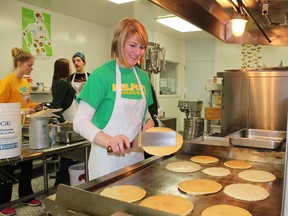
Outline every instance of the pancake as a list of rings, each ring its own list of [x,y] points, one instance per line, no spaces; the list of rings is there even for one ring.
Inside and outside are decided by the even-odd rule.
[[[142,201],[141,201],[139,205],[154,209],[178,215],[183,215],[183,216],[187,215],[193,211],[194,206],[192,202],[188,199],[173,195],[159,195],[157,196],[153,196],[146,198]]]
[[[219,192],[222,188],[222,185],[215,181],[207,179],[193,179],[184,181],[178,183],[178,188],[182,191],[190,195],[199,195],[210,194]]]
[[[202,167],[198,164],[188,161],[180,161],[176,162],[167,163],[166,168],[167,169],[174,172],[185,172],[183,173],[190,172],[195,172],[200,170],[201,168]]]
[[[258,170],[246,170],[239,173],[238,176],[242,179],[253,182],[270,182],[275,180],[276,178],[276,176],[269,172]]]
[[[223,204],[224,205],[215,205],[207,208],[202,212],[201,216],[253,216],[248,211],[242,208],[236,206]]]
[[[255,185],[242,183],[238,183],[236,184],[232,184],[225,187],[223,191],[225,194],[229,196],[239,200],[250,201],[256,201],[263,200],[269,197],[269,193],[265,188]]]
[[[215,163],[219,161],[219,159],[215,157],[202,155],[200,156],[194,156],[189,159],[193,162],[204,164]]]
[[[213,176],[219,176],[217,177],[227,176],[231,174],[230,170],[226,168],[220,167],[209,167],[211,168],[206,168],[202,170],[202,172],[208,175]]]
[[[176,145],[174,146],[159,146],[161,147],[155,146],[142,146],[143,150],[149,154],[159,156],[169,155],[174,153],[178,151],[182,146],[183,142],[183,137],[178,133],[176,133]],[[158,132],[173,131],[172,129],[164,127],[153,127],[148,129],[147,128],[147,132]]]
[[[122,185],[120,186],[115,186],[107,188],[106,188],[102,191],[101,191],[100,195],[123,201],[131,203],[140,200],[146,195],[146,191],[143,189],[139,187],[131,185]]]
[[[241,160],[230,160],[228,161],[227,161],[223,164],[226,166],[230,168],[237,169],[248,169],[252,167],[253,166],[250,162]]]

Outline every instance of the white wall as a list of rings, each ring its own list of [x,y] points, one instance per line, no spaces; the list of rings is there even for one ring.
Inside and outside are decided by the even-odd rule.
[[[16,1],[0,1],[0,57],[2,61],[0,79],[7,75],[12,69],[12,58],[11,51],[13,47],[22,47],[22,19],[21,15],[22,6],[28,8],[47,13],[51,15],[51,37],[53,49],[53,56],[48,60],[36,60],[34,66],[31,76],[34,82],[44,82],[47,86],[51,85],[53,72],[53,67],[55,60],[62,57],[71,60],[71,58],[75,52],[80,51],[84,53],[86,57],[86,70],[90,72],[110,58],[110,41],[108,35],[109,32],[107,28],[88,22],[71,17],[66,16],[29,5]]]
[[[216,59],[215,52],[216,47],[215,44],[215,39],[204,39],[201,40],[186,41],[185,58],[186,69],[185,70],[185,87],[184,92],[185,100],[191,100],[195,101],[202,100],[203,102],[203,108],[208,105],[209,99],[209,92],[205,92],[205,84],[207,80],[212,77],[215,73],[215,63]],[[202,111],[202,116],[205,114]]]
[[[95,24],[40,8],[27,4],[22,3],[15,0],[1,0],[0,4],[0,56],[2,61],[0,79],[7,75],[12,69],[12,60],[11,51],[13,47],[22,47],[22,17],[21,10],[22,6],[28,8],[47,13],[51,15],[51,37],[53,49],[53,55],[51,59],[47,60],[35,60],[34,69],[31,74],[34,83],[43,81],[45,85],[50,86],[52,81],[53,67],[55,60],[61,57],[70,59],[75,52],[80,51],[84,53],[86,57],[86,71],[91,72],[98,66],[110,59],[110,46],[114,30],[114,27],[107,28]],[[181,41],[177,39],[160,34],[155,31],[154,24],[152,4],[144,1],[135,2],[134,12],[135,18],[139,19],[144,24],[148,31],[149,41],[158,43],[166,48],[166,59],[173,62],[179,63],[179,79],[178,90],[179,94],[170,98],[158,96],[159,103],[166,113],[166,116],[179,118],[180,112],[177,107],[177,102],[181,95],[181,83],[184,65],[183,57],[184,49]],[[35,93],[33,97],[39,101],[42,96]],[[44,101],[48,101],[46,96]],[[178,124],[181,121],[177,119]]]
[[[216,45],[216,50],[215,57],[216,61],[215,70],[215,75],[217,71],[218,72],[223,71],[227,69],[240,69],[241,67],[242,61],[241,63],[242,55],[241,53],[242,49],[242,45],[236,44],[226,44],[221,41],[216,39],[215,41]],[[283,63],[283,66],[288,66],[288,56],[287,54],[288,50],[288,46],[259,46],[261,47],[260,56],[262,57],[260,61],[260,65],[264,67],[278,67],[282,59]]]
[[[184,50],[183,41],[173,38],[167,36],[160,33],[154,32],[154,42],[159,43],[161,47],[165,47],[166,51],[165,60],[178,64],[177,81],[177,90],[178,94],[174,95],[159,95],[160,90],[159,89],[160,75],[158,74],[153,76],[155,91],[157,92],[157,96],[158,102],[160,106],[165,112],[166,117],[177,117],[177,130],[182,130],[183,124],[183,119],[180,111],[177,106],[178,102],[181,98],[183,93],[182,90],[182,86],[184,70]],[[166,73],[163,71],[159,73]]]

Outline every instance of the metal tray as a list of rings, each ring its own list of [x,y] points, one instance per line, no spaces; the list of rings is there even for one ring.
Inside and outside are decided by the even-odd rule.
[[[263,130],[259,129],[249,129],[245,128],[230,134],[225,137],[229,138],[230,145],[238,146],[253,147],[267,149],[275,149],[279,148],[282,143],[286,140],[286,132],[284,131]]]

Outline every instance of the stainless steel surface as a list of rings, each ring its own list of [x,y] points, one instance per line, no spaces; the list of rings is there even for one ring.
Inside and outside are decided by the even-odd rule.
[[[74,132],[72,124],[62,124],[57,126],[55,138],[56,142],[61,143],[71,143],[83,140],[86,140],[81,135],[75,132]]]
[[[176,146],[176,131],[169,131],[165,132],[144,132],[139,134],[138,143],[139,141],[140,146]]]
[[[282,143],[285,141],[286,137],[286,131],[273,131],[269,130],[249,129],[245,128],[228,135],[227,136],[231,145],[238,146],[253,147],[267,149],[279,149]]]
[[[120,201],[106,197],[93,193],[88,193],[83,190],[79,190],[78,188],[66,186],[67,185],[59,185],[57,189],[57,195],[55,201],[48,198],[44,199],[46,209],[53,215],[86,215],[93,216],[91,215],[100,216],[110,216],[114,215],[116,216],[115,212],[121,212],[124,214],[116,214],[120,216],[120,215],[127,216],[127,214],[136,216],[140,215],[151,216],[175,216],[174,214],[170,214],[165,212],[162,212],[141,206],[131,203]]]
[[[18,163],[19,162],[29,160],[42,159],[43,161],[43,169],[44,185],[44,189],[33,194],[28,195],[16,200],[11,201],[0,205],[0,209],[4,208],[5,207],[13,205],[17,203],[25,201],[30,199],[41,194],[47,194],[48,192],[48,183],[47,162],[47,158],[53,156],[51,155],[59,154],[73,150],[84,148],[85,152],[84,156],[85,156],[84,164],[87,171],[88,163],[88,148],[90,147],[91,143],[86,140],[85,141],[81,141],[71,144],[63,145],[62,143],[61,145],[57,143],[53,146],[49,147],[48,148],[39,150],[31,149],[28,147],[24,147],[23,146],[21,155],[17,157],[4,159],[0,160],[0,168],[5,165]],[[88,176],[88,172],[87,172],[85,172],[85,179],[89,180]]]
[[[222,190],[218,193],[205,196],[190,196],[179,191],[177,185],[180,181],[197,178],[202,178],[215,180],[220,183],[224,187],[232,183],[236,183],[245,182],[238,177],[239,170],[231,170],[232,174],[228,177],[221,178],[217,177],[210,177],[199,171],[195,173],[187,174],[170,172],[164,168],[167,163],[182,160],[189,161],[191,155],[179,155],[172,158],[141,171],[136,173],[133,175],[120,180],[109,185],[109,187],[115,185],[131,184],[136,185],[145,189],[147,193],[146,197],[161,194],[172,194],[181,196],[190,200],[194,203],[195,207],[193,211],[190,215],[201,215],[201,212],[206,208],[213,205],[224,203],[238,206],[246,209],[254,216],[258,216],[267,215],[268,211],[270,216],[280,216],[281,207],[283,175],[283,165],[270,165],[253,162],[253,168],[271,172],[277,177],[276,181],[268,184],[266,183],[256,184],[267,189],[270,194],[269,198],[260,202],[245,202],[236,200],[225,195]],[[219,163],[211,165],[201,165],[202,168],[218,166],[223,166],[224,159],[220,159]],[[99,193],[104,189],[101,188],[95,192]]]
[[[179,152],[179,154],[194,154],[203,155],[203,154],[217,157],[230,159],[245,160],[258,162],[268,164],[278,164],[283,165],[285,160],[285,152],[271,150],[263,149],[250,148],[240,147],[236,147],[230,146],[228,139],[225,141],[219,142],[218,146],[215,141],[213,146],[211,145],[211,141],[208,139],[199,138],[199,143],[198,138],[190,142],[184,142],[182,147]]]
[[[259,151],[256,149],[221,146],[214,146],[199,144],[191,144],[191,151],[184,154],[178,154],[165,157],[157,157],[155,156],[144,161],[117,171],[97,179],[90,181],[79,186],[83,197],[86,191],[87,196],[92,196],[92,192],[98,194],[105,188],[116,185],[131,184],[141,187],[147,191],[146,197],[162,194],[172,194],[187,198],[194,203],[194,209],[190,215],[193,216],[199,216],[204,209],[212,205],[221,204],[229,204],[238,206],[246,209],[254,216],[261,216],[265,215],[274,216],[279,216],[281,212],[282,192],[283,186],[284,152],[277,152],[270,150],[265,150]],[[235,159],[240,159],[249,160],[253,165],[253,169],[263,170],[273,173],[276,177],[275,181],[268,183],[251,183],[264,187],[269,191],[270,195],[266,200],[254,202],[246,202],[237,200],[228,196],[223,193],[223,188],[219,193],[208,195],[191,196],[179,191],[177,186],[180,181],[197,178],[201,178],[212,179],[220,183],[224,187],[232,183],[246,183],[248,182],[239,178],[238,173],[242,170],[230,169],[232,174],[226,177],[215,177],[209,176],[200,171],[193,173],[176,173],[169,171],[165,168],[166,164],[177,161],[189,161],[192,155],[211,155],[219,158],[219,162],[212,164],[201,165],[202,169],[207,167],[222,166],[226,160]],[[81,210],[87,209],[98,204],[91,201],[86,208],[86,204],[81,205],[77,204],[80,196],[76,195],[75,189],[70,188],[70,192],[59,191],[59,195],[63,197],[63,203],[59,201],[52,204],[51,206],[55,211],[57,207],[62,206],[70,208],[74,211],[78,208]],[[126,209],[132,209],[139,212],[132,215],[144,215],[138,201],[134,204],[129,204]],[[90,215],[99,215],[103,209],[99,208],[94,208],[97,213]],[[102,204],[106,198],[99,197]],[[75,198],[70,198],[66,202],[67,197],[77,197]],[[125,209],[124,213],[130,213]],[[114,208],[112,204],[110,208]],[[161,215],[157,213],[153,215]]]
[[[244,11],[248,17],[248,22],[243,36],[239,37],[234,37],[232,34],[231,20],[234,13],[238,10],[238,6],[231,0],[227,1],[219,0],[214,1],[208,0],[148,0],[151,2],[165,9],[182,18],[215,36],[217,38],[227,43],[238,44],[272,45],[288,45],[288,15],[288,1],[284,0],[275,0],[271,1],[263,0],[247,0],[243,1],[243,7]]]
[[[138,133],[136,137],[134,138],[133,142],[130,143],[130,147],[147,147],[172,146],[176,146],[177,142],[176,137],[176,131],[163,131],[159,132],[144,132]],[[111,146],[106,147],[107,153],[111,153],[114,151],[113,150]],[[127,149],[128,147],[124,145],[124,148]]]
[[[50,144],[49,139],[49,124],[48,126],[49,121],[49,117],[30,117],[29,120],[29,147],[32,149],[43,149],[49,147]]]
[[[71,124],[60,124],[56,126],[55,142],[66,144],[68,143],[72,143],[80,141],[85,140],[85,139],[73,130],[73,125]],[[25,137],[29,137],[29,125],[24,125],[22,128],[22,136]],[[51,130],[51,126],[49,124],[49,126]]]
[[[211,145],[214,146],[230,146],[229,139],[225,137],[208,136],[201,136],[185,143],[184,144],[190,145],[194,143],[195,144]]]
[[[221,132],[224,136],[234,132],[243,128],[250,128],[280,131],[286,131],[286,119],[288,107],[288,67],[277,67],[275,68],[264,68],[240,70],[229,70],[217,73],[217,76],[223,78],[222,83],[222,89]]]
[[[186,141],[194,139],[194,138],[202,136],[204,132],[204,118],[197,117],[194,117],[190,118],[185,118],[184,120],[184,124],[183,139]]]
[[[124,202],[116,200],[101,196],[93,191],[102,187],[110,184],[110,183],[132,175],[157,163],[164,160],[170,157],[158,157],[154,156],[154,157],[114,172],[92,181],[80,185],[76,187],[71,187],[64,185],[59,185],[57,189],[56,198],[55,200],[51,200],[49,197],[45,199],[45,206],[48,211],[53,215],[72,215],[77,213],[80,214],[103,216],[111,215],[119,211],[137,216],[139,215],[152,216],[168,216],[173,215],[166,213],[140,206],[137,204]]]

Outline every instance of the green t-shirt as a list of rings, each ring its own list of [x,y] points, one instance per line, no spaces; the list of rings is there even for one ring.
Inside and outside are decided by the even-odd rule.
[[[88,81],[86,82],[77,99],[77,101],[83,100],[84,101],[97,110],[93,117],[92,121],[98,128],[103,129],[107,124],[112,114],[116,97],[116,64],[114,60],[111,60],[93,71],[89,77]],[[132,69],[123,68],[119,67],[121,74],[122,94],[122,98],[133,99],[141,99],[142,97],[140,89],[138,83],[137,79]],[[147,111],[147,107],[153,103],[153,102],[149,78],[148,73],[135,66],[135,68],[138,76],[143,87],[146,99],[146,106],[143,118],[144,120]]]

